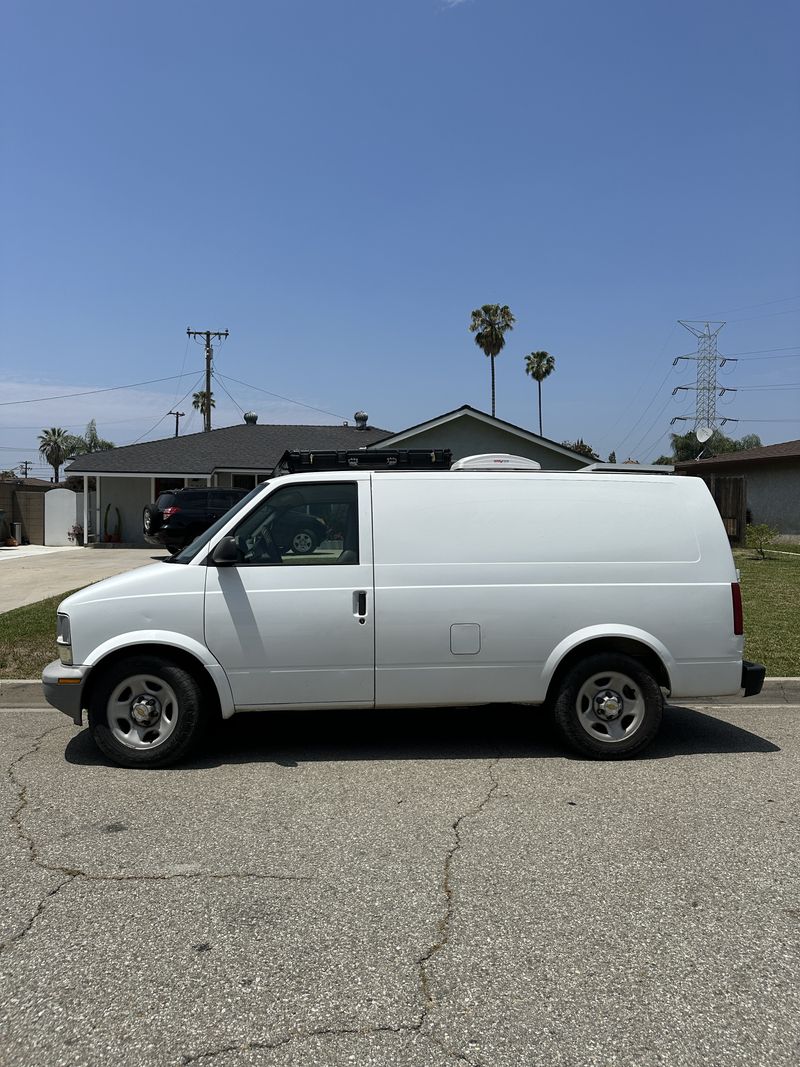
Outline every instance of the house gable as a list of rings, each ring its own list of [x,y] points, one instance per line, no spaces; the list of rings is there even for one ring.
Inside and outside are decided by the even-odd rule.
[[[543,468],[553,470],[577,470],[589,462],[586,457],[550,440],[464,404],[464,406],[391,436],[371,447],[376,448],[450,448],[454,460],[480,453],[503,452],[522,456],[539,462]]]

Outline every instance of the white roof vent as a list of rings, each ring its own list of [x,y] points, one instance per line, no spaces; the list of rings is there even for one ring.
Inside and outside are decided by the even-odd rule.
[[[541,465],[536,461],[523,457],[498,453],[476,455],[462,458],[454,463],[451,468],[452,471],[466,470],[471,471],[541,471]]]

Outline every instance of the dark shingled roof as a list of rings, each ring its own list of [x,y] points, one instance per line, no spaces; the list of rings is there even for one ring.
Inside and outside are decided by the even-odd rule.
[[[687,461],[675,464],[676,471],[685,472],[700,468],[705,469],[712,467],[756,463],[769,460],[800,459],[800,439],[716,456],[694,461]]]
[[[391,436],[390,431],[371,427],[361,430],[353,426],[239,424],[214,430],[119,447],[78,457],[69,464],[65,471],[67,475],[85,474],[208,475],[217,470],[263,471],[270,473],[286,450],[355,449],[374,444]]]

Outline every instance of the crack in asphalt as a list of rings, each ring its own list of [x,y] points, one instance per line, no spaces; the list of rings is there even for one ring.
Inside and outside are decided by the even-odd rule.
[[[197,871],[168,873],[117,875],[103,875],[76,867],[47,863],[40,857],[33,835],[26,831],[23,825],[23,816],[30,803],[27,785],[18,777],[16,770],[22,762],[36,754],[47,737],[66,727],[60,725],[46,729],[36,737],[30,747],[12,760],[7,769],[6,776],[16,794],[17,804],[9,819],[9,824],[26,849],[28,861],[37,868],[48,873],[64,875],[63,880],[53,889],[48,890],[37,903],[33,912],[22,929],[0,943],[0,952],[4,951],[27,935],[44,912],[47,901],[76,879],[92,882],[162,882],[184,879],[226,880],[245,879],[297,882],[322,882],[317,878],[310,876],[256,872],[209,872]]]
[[[495,772],[501,757],[498,755],[489,767],[489,774],[492,784],[488,791],[479,803],[457,818],[451,827],[454,837],[454,841],[445,858],[442,883],[442,890],[445,897],[445,910],[438,923],[437,938],[425,953],[416,961],[419,969],[421,987],[426,1001],[425,1014],[435,1002],[435,998],[430,987],[428,968],[434,956],[443,950],[449,941],[453,912],[453,898],[452,867],[454,858],[462,847],[461,826],[464,821],[480,814],[489,803],[499,787],[499,780]]]
[[[183,1055],[180,1061],[181,1067],[207,1060],[230,1053],[240,1053],[252,1051],[274,1051],[295,1041],[308,1040],[315,1037],[344,1036],[364,1036],[386,1033],[399,1034],[409,1032],[420,1034],[421,1038],[429,1041],[455,1060],[476,1067],[480,1066],[462,1054],[448,1048],[440,1041],[431,1035],[420,1033],[424,1020],[424,1015],[415,1023],[366,1027],[326,1027],[300,1033],[288,1035],[270,1042],[254,1041],[234,1043],[200,1053]]]
[[[55,887],[47,892],[42,899],[38,902],[34,911],[25,924],[23,928],[0,943],[0,953],[6,951],[14,944],[22,940],[29,933],[44,910],[48,899],[59,893],[61,889],[73,880],[68,876]]]
[[[235,1043],[198,1053],[184,1055],[180,1062],[183,1067],[229,1053],[252,1051],[272,1051],[294,1042],[320,1036],[367,1035],[383,1033],[415,1033],[433,1044],[452,1059],[473,1067],[481,1067],[478,1062],[451,1048],[433,1034],[422,1032],[436,1001],[430,988],[427,971],[432,958],[445,947],[449,940],[453,914],[453,898],[452,867],[454,858],[462,847],[461,827],[463,822],[480,814],[491,801],[500,785],[496,770],[502,756],[498,755],[489,766],[490,787],[480,801],[457,818],[451,825],[454,840],[445,857],[442,881],[442,891],[445,897],[445,910],[438,923],[436,939],[426,952],[415,961],[418,968],[420,985],[425,999],[425,1004],[416,1022],[391,1026],[352,1028],[321,1028],[285,1036],[270,1042],[245,1042]]]
[[[251,1042],[237,1043],[194,1054],[185,1054],[181,1059],[182,1067],[228,1053],[256,1050],[272,1051],[298,1040],[306,1040],[317,1037],[411,1032],[432,1043],[448,1056],[471,1067],[481,1067],[478,1062],[451,1048],[433,1034],[421,1032],[437,1000],[430,987],[428,970],[432,960],[449,942],[453,916],[454,894],[452,875],[453,861],[462,847],[461,827],[464,821],[480,814],[491,801],[500,785],[496,770],[502,756],[498,755],[489,766],[490,787],[480,801],[457,818],[451,825],[454,840],[445,857],[441,887],[445,898],[444,912],[437,925],[437,937],[426,952],[415,961],[418,968],[419,980],[425,1003],[417,1021],[413,1023],[368,1027],[325,1027],[286,1036],[271,1042]],[[40,899],[33,913],[20,931],[0,943],[0,952],[19,942],[29,934],[44,911],[48,901],[76,879],[98,882],[166,881],[182,879],[203,879],[220,880],[248,878],[273,881],[316,882],[320,880],[310,876],[240,872],[219,873],[187,872],[140,875],[102,875],[75,868],[45,862],[40,858],[33,835],[27,832],[22,825],[23,814],[29,805],[28,786],[16,775],[16,768],[25,760],[36,754],[46,738],[64,727],[60,725],[46,730],[36,737],[32,745],[9,764],[6,776],[17,793],[18,803],[9,820],[19,840],[25,845],[29,862],[43,871],[65,875],[63,879]]]

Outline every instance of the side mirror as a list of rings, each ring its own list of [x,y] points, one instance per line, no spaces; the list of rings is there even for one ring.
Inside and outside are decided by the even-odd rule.
[[[240,562],[240,552],[236,539],[232,536],[226,536],[219,541],[212,552],[211,559],[212,564],[219,567],[232,566]]]

